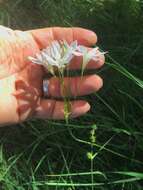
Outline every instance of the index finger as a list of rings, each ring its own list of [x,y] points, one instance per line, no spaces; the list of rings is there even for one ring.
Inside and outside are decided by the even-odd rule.
[[[97,41],[97,37],[95,33],[93,31],[82,28],[76,27],[72,27],[68,28],[64,27],[49,27],[51,28],[47,28],[37,29],[28,31],[26,32],[30,32],[37,43],[40,49],[46,48],[53,40],[65,40],[69,43],[71,43],[73,41],[77,40],[79,44],[87,46],[91,46],[95,44]]]

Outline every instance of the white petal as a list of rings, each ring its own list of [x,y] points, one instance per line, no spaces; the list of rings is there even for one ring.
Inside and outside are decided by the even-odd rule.
[[[81,45],[80,44],[77,48],[77,49],[79,52],[84,54],[87,53],[88,49],[87,51],[87,48]]]
[[[99,59],[99,57],[94,57],[91,59],[97,62]]]
[[[77,48],[77,41],[73,41],[70,45],[70,49],[71,48],[74,50],[78,49]]]
[[[51,46],[51,56],[55,59],[60,59],[61,55],[60,54],[60,46],[58,42],[56,41],[54,41]]]
[[[63,60],[64,58],[65,62],[69,62],[72,58],[74,56],[72,50],[70,49],[68,49],[63,57]]]
[[[89,51],[88,52],[88,56],[92,58],[92,57],[97,55],[98,51],[97,52],[98,48],[94,48]]]
[[[42,62],[42,58],[41,54],[36,54],[37,59],[41,62]]]
[[[63,44],[66,48],[67,49],[70,47],[66,40],[65,41],[64,39]]]
[[[36,64],[42,65],[42,62],[37,59],[30,56],[27,58],[32,62]]]
[[[78,56],[82,56],[84,54],[77,51],[75,51],[74,50],[73,55]]]
[[[72,54],[70,54],[67,59],[67,63],[71,63],[69,62],[73,59],[74,55]]]
[[[56,65],[56,61],[53,59],[51,58],[53,57],[51,57],[47,54],[44,52],[42,52],[42,55],[45,61],[46,61],[51,65]]]
[[[59,51],[61,47],[59,42],[58,41],[54,41],[54,43],[58,51]]]
[[[70,53],[66,54],[63,58],[63,62],[67,64],[70,63],[70,62],[74,56],[73,54]]]
[[[55,48],[56,50],[56,47],[54,47],[54,42],[53,42],[50,47],[50,56],[55,59],[56,59],[56,55],[54,49]]]
[[[45,49],[41,51],[49,55],[50,57],[51,55],[50,48],[48,47]]]

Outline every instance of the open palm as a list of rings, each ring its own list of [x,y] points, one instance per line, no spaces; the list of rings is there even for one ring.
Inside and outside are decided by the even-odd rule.
[[[57,101],[53,98],[61,96],[60,83],[57,78],[53,77],[49,79],[49,99],[43,98],[42,85],[43,78],[47,75],[42,66],[31,63],[27,58],[29,56],[33,56],[37,53],[42,49],[49,45],[53,40],[65,40],[70,43],[75,40],[80,44],[87,46],[95,44],[97,39],[95,34],[91,31],[80,28],[61,28],[57,27],[40,29],[28,31],[14,31],[8,28],[1,26],[0,29],[0,108],[0,124],[5,125],[20,122],[32,117],[41,118],[64,119],[64,103],[61,101]],[[79,96],[88,94],[98,90],[102,85],[102,80],[99,76],[95,75],[91,75],[89,76],[85,76],[81,82],[79,77],[65,78],[65,84],[69,86],[71,91],[71,95],[75,96]],[[76,117],[81,115],[87,112],[90,108],[89,104],[85,101],[78,100],[76,101],[71,101],[71,117]],[[80,69],[81,65],[81,56],[73,59],[70,65],[70,69]],[[98,68],[102,66],[104,62],[104,58],[102,55],[101,58],[96,64],[93,60],[88,64],[88,68]]]

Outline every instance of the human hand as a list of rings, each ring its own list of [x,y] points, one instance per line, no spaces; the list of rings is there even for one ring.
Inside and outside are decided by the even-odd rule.
[[[10,124],[18,123],[30,118],[57,119],[64,119],[64,102],[54,100],[54,98],[61,96],[60,83],[58,79],[53,77],[49,79],[49,99],[43,98],[43,94],[42,89],[43,79],[47,74],[42,66],[32,63],[26,58],[29,56],[33,56],[37,53],[42,49],[46,47],[54,40],[65,40],[70,43],[76,39],[80,45],[90,46],[95,44],[97,40],[96,34],[91,31],[80,28],[61,28],[57,27],[40,29],[28,31],[15,31],[5,27],[0,26],[0,125],[4,126]],[[100,89],[103,83],[101,78],[96,75],[92,75],[88,76],[84,76],[81,82],[80,77],[65,78],[65,84],[71,87],[70,90],[72,96],[80,96],[89,94]],[[86,113],[90,109],[90,105],[85,101],[79,100],[71,101],[71,117],[77,117]],[[87,67],[88,69],[97,68],[101,67],[104,63],[104,57],[102,54],[98,62],[90,61]],[[81,57],[75,57],[72,61],[69,67],[71,69],[81,69]]]

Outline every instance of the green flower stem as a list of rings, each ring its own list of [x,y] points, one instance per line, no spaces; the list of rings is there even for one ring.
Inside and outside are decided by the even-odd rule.
[[[68,95],[69,94],[67,88],[65,87],[64,78],[64,72],[62,68],[59,72],[60,86],[61,84],[62,93],[64,101],[64,117],[67,125],[69,122],[69,117],[71,113],[71,104],[69,100]]]

